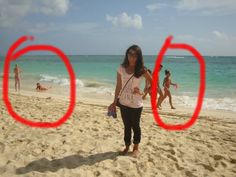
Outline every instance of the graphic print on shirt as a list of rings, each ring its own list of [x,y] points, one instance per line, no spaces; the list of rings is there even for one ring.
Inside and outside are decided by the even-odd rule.
[[[135,78],[131,78],[125,87],[121,96],[122,96],[123,100],[126,102],[133,102],[133,87],[132,89],[133,79]],[[127,81],[125,83],[127,82],[129,78],[127,77],[123,80]]]

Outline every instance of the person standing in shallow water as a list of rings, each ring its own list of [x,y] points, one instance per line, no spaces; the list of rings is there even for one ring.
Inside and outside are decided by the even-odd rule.
[[[21,70],[17,64],[16,64],[14,69],[14,73],[15,85],[15,89],[16,93],[18,91],[20,91],[20,85],[21,87],[20,83],[21,85],[20,78],[20,74]]]
[[[131,155],[134,157],[138,157],[139,153],[139,144],[141,140],[141,132],[140,123],[141,113],[143,108],[143,104],[141,91],[140,87],[141,85],[141,81],[145,78],[150,83],[152,83],[152,77],[147,71],[147,70],[144,66],[143,55],[140,47],[136,45],[133,45],[127,49],[123,63],[120,66],[117,71],[117,80],[116,84],[115,95],[113,103],[109,106],[109,110],[110,109],[116,110],[117,99],[119,98],[121,116],[123,121],[124,127],[124,138],[125,146],[124,150],[119,152],[120,155],[127,155],[131,144],[132,131],[133,129],[133,150]]]

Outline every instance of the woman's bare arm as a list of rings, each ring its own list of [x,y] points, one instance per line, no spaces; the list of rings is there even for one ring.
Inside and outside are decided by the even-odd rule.
[[[146,82],[150,84],[149,89],[151,88],[152,84],[152,76],[147,70],[144,74],[144,76],[146,80]]]
[[[172,86],[178,85],[176,83],[172,83],[171,79],[170,81],[170,85],[174,85]]]
[[[117,72],[117,79],[115,93],[114,102],[112,103],[116,104],[118,98],[122,85],[121,75]]]

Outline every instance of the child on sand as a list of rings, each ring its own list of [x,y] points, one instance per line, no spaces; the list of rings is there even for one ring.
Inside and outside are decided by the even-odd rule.
[[[161,104],[168,95],[169,99],[169,103],[171,107],[171,109],[175,109],[175,108],[172,103],[172,98],[170,90],[170,85],[172,85],[176,87],[177,89],[177,84],[175,84],[171,82],[171,77],[170,79],[171,74],[169,70],[165,70],[165,73],[166,77],[164,79],[163,83],[164,91],[164,95],[162,99],[160,101],[159,106],[160,108]]]
[[[51,87],[48,88],[44,87],[39,83],[37,83],[36,86],[36,90],[39,91],[45,91],[51,88]]]

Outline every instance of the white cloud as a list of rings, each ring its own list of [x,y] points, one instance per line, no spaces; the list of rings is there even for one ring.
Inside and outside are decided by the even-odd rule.
[[[177,5],[177,9],[184,10],[195,11],[199,11],[204,15],[220,15],[218,16],[224,15],[236,13],[236,1],[234,0],[180,0]]]
[[[33,13],[40,13],[46,15],[56,15],[54,16],[61,15],[65,15],[69,8],[69,0],[42,0],[38,1],[26,0],[0,0],[0,27],[9,27],[13,26],[21,21],[25,16],[30,14]]]
[[[47,15],[65,15],[69,8],[69,0],[42,0],[41,9],[40,7],[39,11]]]
[[[109,15],[106,15],[106,20],[110,22],[115,26],[119,26],[129,28],[141,29],[143,26],[142,21],[142,17],[140,15],[136,14],[132,17],[133,16],[128,16],[126,12],[123,12],[123,13],[117,16],[113,17]]]
[[[153,11],[163,8],[167,6],[167,4],[163,3],[155,3],[153,4],[149,4],[145,7],[150,11]]]
[[[22,17],[26,15],[31,9],[31,5],[32,5],[30,0],[26,0],[18,1],[17,0],[13,1],[0,0],[0,26],[6,27],[10,26],[15,23]]]
[[[230,40],[229,39],[228,35],[222,32],[216,31],[218,30],[214,30],[212,33],[220,39],[226,40]]]

